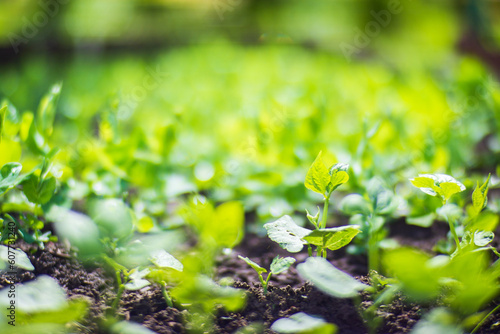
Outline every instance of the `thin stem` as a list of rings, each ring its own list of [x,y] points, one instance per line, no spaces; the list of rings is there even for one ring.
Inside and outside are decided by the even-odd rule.
[[[500,308],[500,304],[499,304],[482,319],[471,332],[471,334],[474,334],[483,324],[488,318],[489,317]]]
[[[111,308],[113,311],[115,313],[117,309],[122,295],[125,289],[125,285],[121,284],[119,287],[116,297],[113,302],[111,306]]]
[[[268,284],[272,274],[270,272],[267,276],[266,280],[264,281],[262,276],[260,276],[261,281],[263,286],[263,293],[264,295],[267,294],[268,290]]]
[[[445,215],[445,217],[449,225],[450,230],[453,237],[455,241],[456,245],[458,251],[461,251],[461,248],[459,239],[453,222],[449,219],[447,215]]]
[[[306,245],[308,246],[308,256],[311,257],[312,257],[312,248],[310,244]]]
[[[326,228],[327,217],[328,213],[328,208],[330,196],[325,196],[324,199],[324,204],[322,220],[320,226],[320,228]]]
[[[168,307],[173,307],[173,303],[171,298],[168,293],[166,289],[167,284],[163,280],[161,287],[162,294],[166,302]]]

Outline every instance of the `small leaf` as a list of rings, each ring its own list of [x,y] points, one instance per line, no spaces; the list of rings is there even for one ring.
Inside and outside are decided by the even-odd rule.
[[[51,134],[52,132],[55,115],[57,104],[58,99],[62,88],[62,83],[57,83],[51,87],[50,91],[41,99],[38,109],[37,116],[37,120],[41,130],[44,135],[47,136]]]
[[[490,231],[476,231],[474,234],[474,244],[479,247],[483,247],[490,243],[493,239],[494,237],[494,233]]]
[[[349,215],[361,214],[367,216],[371,214],[372,210],[372,206],[365,198],[358,194],[350,194],[342,199],[339,205],[340,210],[346,214]]]
[[[152,218],[148,216],[144,216],[136,221],[136,225],[137,229],[140,233],[146,233],[150,231],[154,226],[154,223]]]
[[[22,168],[21,164],[13,162],[12,163],[8,163],[2,166],[0,170],[0,195],[4,193],[9,189],[17,185],[20,180],[19,176],[21,172]]]
[[[290,252],[295,253],[301,251],[303,247],[304,243],[303,238],[311,232],[311,230],[298,226],[292,219],[290,216],[286,215],[274,222],[265,224],[264,226],[270,239],[276,242],[283,248]]]
[[[369,287],[368,286],[358,281],[351,276],[338,269],[325,259],[318,257],[310,257],[305,262],[298,265],[297,269],[301,277],[313,283],[320,290],[332,296],[339,298],[348,298],[356,296],[361,291]]]
[[[27,255],[24,251],[18,249],[10,248],[4,245],[0,245],[0,261],[4,261],[7,265],[9,262],[9,260],[13,259],[15,263],[13,265],[16,267],[30,271],[33,271],[35,268],[31,263]],[[10,254],[10,259],[9,257]]]
[[[279,319],[272,324],[271,329],[276,332],[285,334],[285,333],[316,334],[332,334],[336,333],[336,326],[332,324],[325,322],[322,318],[314,317],[308,315],[305,313],[301,312],[293,315],[288,318]]]
[[[419,176],[415,178],[410,180],[414,186],[418,188],[425,193],[433,196],[440,195],[444,204],[453,194],[454,194],[465,190],[465,186],[461,183],[451,176],[444,174],[419,174]]]
[[[270,269],[271,273],[275,275],[279,274],[287,270],[292,264],[296,262],[295,258],[289,257],[281,258],[277,255],[273,260],[271,264]]]
[[[324,164],[321,157],[321,153],[320,151],[315,160],[309,169],[306,176],[305,183],[306,188],[318,193],[325,195],[325,193],[331,177],[326,166]]]
[[[333,251],[341,248],[349,244],[356,235],[361,232],[360,226],[356,225],[349,225],[345,226],[332,228],[318,229],[313,231],[303,239],[309,243],[313,245],[321,247],[325,247]]]
[[[151,284],[148,280],[144,279],[150,272],[151,271],[147,268],[141,271],[137,270],[130,274],[129,278],[131,281],[125,284],[125,289],[134,291],[135,290],[143,289],[142,288]]]
[[[40,275],[35,280],[20,284],[16,284],[16,295],[17,299],[16,308],[23,312],[28,313],[59,310],[67,305],[66,298],[66,294],[63,288],[59,286],[56,280],[46,275]],[[10,287],[0,290],[0,304],[3,308],[10,304],[8,295]]]
[[[267,270],[256,263],[248,258],[249,257],[243,257],[239,255],[237,256],[244,261],[256,271],[259,275],[267,272]]]
[[[491,177],[491,174],[489,174],[487,179],[483,185],[479,186],[479,181],[472,195],[472,199],[474,211],[475,211],[476,215],[486,206],[487,202],[488,185]]]
[[[183,266],[181,262],[179,261],[173,256],[164,250],[162,250],[164,249],[153,252],[153,253],[150,259],[150,261],[158,267],[163,268],[171,268],[181,272],[183,271]]]
[[[408,225],[413,225],[426,228],[432,226],[436,216],[434,213],[431,213],[426,215],[415,217],[407,217],[406,221]]]

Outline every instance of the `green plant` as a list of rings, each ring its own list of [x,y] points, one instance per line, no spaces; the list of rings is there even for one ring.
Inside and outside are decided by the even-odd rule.
[[[367,183],[365,196],[358,194],[351,194],[343,198],[339,206],[340,210],[346,214],[351,216],[350,223],[356,226],[361,226],[362,233],[357,239],[354,245],[350,245],[349,251],[356,254],[367,253],[369,270],[380,271],[380,250],[382,242],[386,241],[387,231],[385,227],[388,217],[395,212],[400,202],[399,198],[385,184],[380,178],[374,177]]]
[[[237,256],[244,261],[256,271],[259,277],[260,282],[261,282],[264,294],[267,294],[269,281],[272,275],[277,275],[284,272],[288,270],[288,269],[296,260],[290,257],[281,258],[280,256],[276,256],[273,260],[270,266],[270,270],[268,274],[266,280],[262,275],[263,273],[267,273],[267,270],[251,260],[247,257],[243,257],[239,255]]]
[[[346,182],[350,178],[346,172],[348,165],[338,163],[333,165],[328,169],[322,160],[320,152],[307,173],[305,183],[306,187],[322,195],[324,204],[322,217],[320,222],[320,209],[313,217],[306,209],[308,221],[315,226],[315,230],[310,230],[302,227],[296,224],[290,216],[286,215],[274,222],[265,224],[264,226],[270,239],[278,243],[283,248],[293,253],[301,251],[304,245],[307,245],[309,256],[312,256],[312,246],[316,246],[316,255],[326,258],[328,249],[333,251],[345,246],[360,232],[359,226],[353,225],[330,228],[326,228],[329,202],[332,192],[342,184]]]

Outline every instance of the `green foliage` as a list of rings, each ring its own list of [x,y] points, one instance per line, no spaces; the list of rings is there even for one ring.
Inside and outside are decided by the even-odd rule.
[[[302,239],[308,235],[311,231],[297,225],[290,216],[286,215],[274,222],[265,224],[264,227],[266,228],[268,235],[270,239],[276,242],[283,248],[292,253],[296,253],[302,250],[305,243],[307,243]]]
[[[9,163],[2,166],[0,170],[0,195],[4,194],[8,190],[13,187],[16,186],[19,181],[19,176],[21,172],[22,168],[21,164],[13,162],[14,163]]]
[[[25,270],[32,271],[35,269],[25,252],[19,249],[15,249],[4,245],[0,245],[0,271],[5,269],[9,267],[9,265],[20,268]]]
[[[296,260],[290,257],[281,258],[280,256],[276,256],[273,260],[270,266],[270,271],[265,280],[262,274],[267,272],[267,270],[251,260],[247,257],[243,257],[239,255],[238,257],[244,261],[256,271],[259,276],[259,279],[262,285],[264,294],[266,294],[268,290],[268,283],[272,275],[276,275],[288,270],[288,269]]]
[[[425,193],[430,195],[435,196],[439,195],[441,198],[444,205],[447,202],[451,196],[455,194],[465,190],[465,186],[454,178],[448,175],[444,174],[419,174],[419,176],[412,179],[410,179],[411,183]]]
[[[298,265],[297,270],[303,278],[313,283],[320,290],[336,298],[349,298],[357,296],[361,290],[365,290],[368,286],[358,281],[349,275],[343,272],[335,267],[325,259],[317,257],[312,258],[308,258],[305,262]]]
[[[289,333],[312,334],[333,334],[337,332],[336,326],[332,324],[325,322],[322,318],[314,317],[308,315],[304,313],[300,312],[293,315],[287,318],[278,319],[272,324],[271,329],[278,333]]]
[[[348,226],[343,226],[339,227],[322,229],[318,229],[314,230],[307,235],[303,238],[306,242],[314,246],[326,248],[333,251],[341,248],[349,244],[356,235],[361,232],[360,227],[356,225],[352,225]]]

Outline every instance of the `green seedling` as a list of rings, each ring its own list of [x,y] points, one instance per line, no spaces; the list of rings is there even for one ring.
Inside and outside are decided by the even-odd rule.
[[[273,260],[270,266],[270,270],[266,278],[263,277],[263,273],[267,273],[267,270],[248,258],[249,257],[243,257],[239,255],[237,256],[244,261],[256,271],[258,275],[263,288],[263,293],[267,295],[269,281],[272,275],[277,275],[286,271],[287,271],[290,266],[296,261],[294,258],[290,257],[281,258],[280,256],[276,256]]]
[[[264,226],[270,239],[276,242],[283,248],[293,253],[301,251],[306,244],[309,256],[312,256],[312,246],[316,246],[316,255],[326,258],[328,249],[334,251],[349,244],[356,235],[361,232],[358,225],[345,226],[330,228],[326,228],[329,200],[333,191],[348,180],[349,176],[346,172],[348,165],[339,163],[332,166],[328,169],[322,161],[320,152],[308,172],[306,177],[305,184],[307,188],[323,195],[324,204],[322,217],[320,222],[320,210],[313,216],[306,210],[308,220],[315,227],[314,231],[297,225],[290,216],[286,215],[274,222],[265,224]]]
[[[434,196],[439,196],[441,199],[443,207],[452,195],[461,192],[465,190],[465,186],[460,182],[451,176],[444,174],[419,174],[419,176],[412,179],[410,179],[411,183],[425,193]],[[449,225],[451,233],[455,241],[457,249],[460,250],[461,246],[455,226],[455,222],[448,218],[448,215],[444,214]]]
[[[399,203],[399,199],[392,190],[388,189],[382,181],[378,178],[373,178],[367,183],[365,196],[358,194],[351,194],[345,197],[341,202],[339,206],[341,211],[351,216],[350,223],[356,226],[360,226],[363,232],[357,240],[357,244],[349,246],[348,251],[355,253],[368,253],[369,270],[380,271],[379,263],[381,243],[385,240],[388,232],[385,226],[388,217],[395,212]]]

